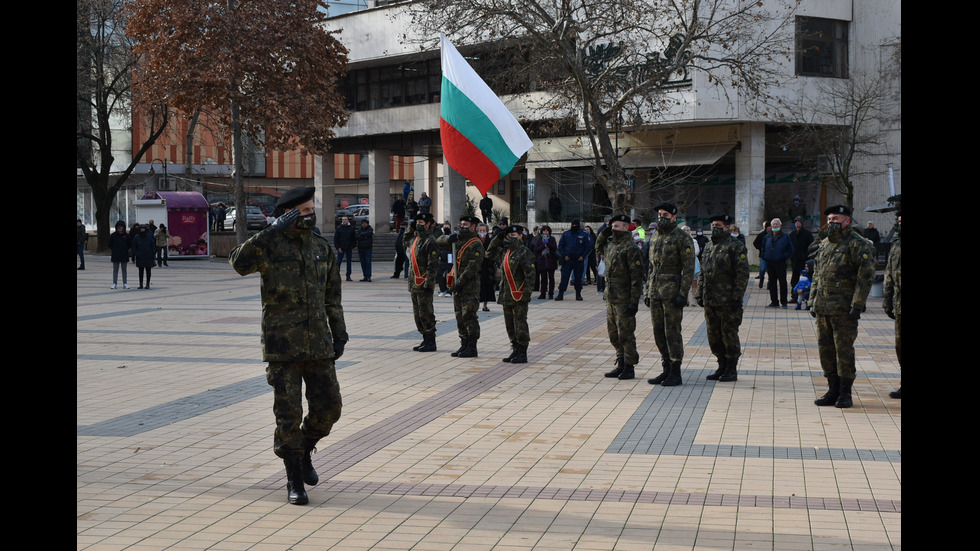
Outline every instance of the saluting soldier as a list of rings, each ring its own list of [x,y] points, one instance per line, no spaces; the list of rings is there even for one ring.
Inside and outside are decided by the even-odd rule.
[[[311,460],[311,454],[318,441],[328,434],[341,415],[342,401],[335,370],[335,360],[340,358],[348,340],[341,298],[341,285],[338,263],[328,240],[313,231],[316,224],[313,199],[315,187],[293,188],[283,194],[276,206],[276,221],[231,251],[228,261],[241,276],[259,271],[261,278],[263,359],[267,362],[267,381],[274,389],[274,412],[276,419],[274,453],[283,459],[287,476],[287,498],[289,503],[298,505],[309,503],[304,484],[317,485],[318,477]],[[303,417],[302,388],[305,381],[308,413]]]
[[[665,202],[654,208],[658,213],[658,230],[650,242],[649,255],[650,263],[644,304],[650,308],[655,341],[662,358],[663,373],[647,381],[651,384],[660,384],[664,386],[675,386],[683,383],[680,370],[683,359],[683,339],[681,333],[683,309],[688,303],[687,295],[693,284],[695,259],[693,240],[688,233],[678,228],[676,220],[678,209],[673,203]]]
[[[524,228],[519,225],[511,225],[492,239],[486,252],[487,256],[501,265],[503,274],[497,302],[502,305],[507,333],[511,343],[512,353],[501,361],[512,363],[526,363],[530,336],[527,318],[528,314],[528,307],[536,277],[536,267],[535,256],[523,243]]]
[[[817,319],[818,346],[822,370],[828,381],[829,391],[815,401],[818,406],[852,407],[852,387],[856,374],[854,346],[860,315],[866,309],[866,301],[874,279],[874,252],[872,243],[852,229],[851,209],[845,205],[836,205],[825,210],[828,222],[828,236],[822,240],[815,259],[815,272],[812,280],[810,297],[811,315]]]
[[[411,222],[403,238],[403,245],[408,254],[411,267],[407,285],[411,295],[416,326],[424,340],[412,350],[420,352],[433,352],[437,350],[436,341],[436,322],[433,306],[433,295],[439,263],[439,253],[433,231],[436,224],[432,213],[424,213],[416,216]]]
[[[729,382],[737,381],[737,366],[740,353],[739,329],[743,315],[743,299],[747,286],[750,272],[745,244],[731,235],[732,218],[725,214],[711,217],[711,238],[702,252],[700,274],[695,298],[698,305],[703,306],[710,350],[717,358],[719,368],[712,374],[707,375],[705,379]]]
[[[451,356],[458,357],[478,357],[477,342],[480,336],[480,329],[478,317],[480,282],[480,271],[485,254],[484,246],[475,232],[479,219],[471,215],[461,215],[458,232],[447,236],[441,236],[436,240],[439,247],[445,249],[453,249],[453,266],[447,277],[447,284],[453,296],[454,308],[461,345]]]
[[[607,304],[607,333],[616,354],[616,368],[603,376],[625,380],[635,379],[635,366],[639,360],[635,338],[636,320],[639,304],[643,296],[644,261],[641,250],[634,244],[629,228],[630,218],[625,215],[618,215],[610,219],[610,224],[605,227],[597,238],[596,251],[604,256],[606,267],[605,277],[606,283],[604,298]]]
[[[895,348],[899,365],[901,370],[901,206],[897,212],[896,237],[891,246],[885,272],[883,306],[886,313],[891,319],[895,320]],[[890,398],[901,399],[901,384],[898,390],[889,392]]]

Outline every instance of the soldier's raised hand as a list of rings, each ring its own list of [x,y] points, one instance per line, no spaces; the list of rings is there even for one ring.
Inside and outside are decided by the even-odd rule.
[[[299,209],[292,209],[276,219],[271,226],[272,229],[276,231],[282,231],[289,227],[300,215]]]

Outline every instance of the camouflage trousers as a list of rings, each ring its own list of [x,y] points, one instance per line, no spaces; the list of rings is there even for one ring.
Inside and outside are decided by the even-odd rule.
[[[854,343],[856,339],[858,328],[858,320],[852,319],[847,315],[835,315],[829,316],[817,315],[817,335],[820,360],[822,369],[825,376],[836,374],[841,378],[854,379],[856,375]]]
[[[668,358],[673,361],[682,361],[684,352],[683,339],[681,332],[681,328],[683,316],[683,307],[672,305],[668,300],[651,300],[651,315],[654,337],[659,352],[663,358]]]
[[[479,294],[453,294],[455,318],[456,318],[459,337],[464,340],[478,340],[480,336],[480,328],[478,319],[479,301]]]
[[[635,314],[627,314],[625,310],[628,304],[613,304],[607,302],[607,331],[610,341],[616,352],[617,360],[623,359],[625,364],[634,366],[638,364],[639,360],[636,344],[635,332],[636,326],[636,319]]]
[[[333,359],[285,362],[270,362],[266,371],[267,381],[274,389],[274,401],[273,408],[276,419],[276,428],[274,438],[274,454],[283,458],[301,456],[304,452],[304,440],[317,441],[329,434],[333,425],[341,417],[342,401]],[[303,418],[303,384],[305,380],[308,413]]]
[[[433,289],[420,289],[411,291],[411,296],[415,322],[417,329],[423,336],[428,335],[435,335],[436,331],[436,321],[434,313],[433,300]]]
[[[710,350],[717,358],[737,360],[740,356],[739,328],[743,317],[743,309],[726,306],[720,307],[704,306],[704,315],[707,328],[707,336]]]
[[[514,303],[502,305],[504,315],[506,331],[509,339],[512,345],[526,347],[530,341],[530,337],[528,323],[528,302],[521,301]]]
[[[901,314],[896,314],[895,325],[895,348],[900,368],[901,368],[902,359],[901,358]]]

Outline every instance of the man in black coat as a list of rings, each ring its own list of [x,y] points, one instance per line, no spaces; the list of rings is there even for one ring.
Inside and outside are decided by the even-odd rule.
[[[346,281],[352,281],[351,275],[352,271],[352,257],[354,249],[357,244],[356,230],[350,222],[350,217],[344,216],[341,221],[341,225],[337,227],[334,237],[334,244],[337,251],[337,262],[339,267],[346,258]]]
[[[408,267],[405,265],[407,258],[403,241],[406,230],[408,226],[408,222],[401,222],[399,226],[399,230],[396,237],[395,244],[396,255],[395,262],[395,271],[391,279],[397,279],[399,278],[403,268],[405,268],[405,279],[408,279]]]
[[[814,239],[810,231],[803,227],[803,221],[802,217],[797,217],[794,222],[795,229],[791,232],[790,236],[793,247],[793,255],[791,260],[792,268],[792,276],[789,288],[794,289],[800,278],[800,274],[805,265],[808,254],[808,248]],[[792,296],[788,302],[793,303],[797,302],[796,294],[792,294]]]

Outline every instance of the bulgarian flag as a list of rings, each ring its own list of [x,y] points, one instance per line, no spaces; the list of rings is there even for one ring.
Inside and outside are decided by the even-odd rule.
[[[511,171],[519,159],[533,144],[522,127],[497,96],[472,68],[443,34],[441,38],[441,54],[442,68],[440,132],[443,150],[446,160],[451,167],[474,183],[481,194],[486,193],[492,185]]]

